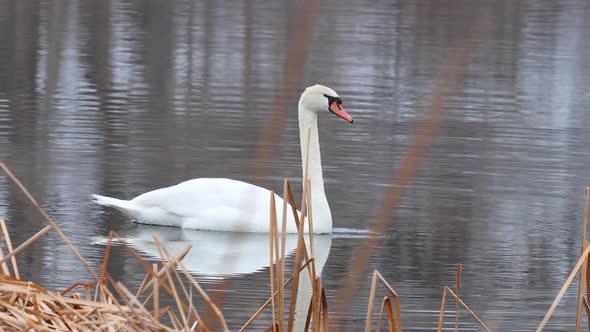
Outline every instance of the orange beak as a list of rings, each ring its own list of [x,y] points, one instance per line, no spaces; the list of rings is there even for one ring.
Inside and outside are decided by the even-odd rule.
[[[338,102],[334,101],[335,102],[332,102],[329,108],[332,113],[333,113],[339,117],[349,122],[349,123],[353,123],[353,119],[352,118]]]

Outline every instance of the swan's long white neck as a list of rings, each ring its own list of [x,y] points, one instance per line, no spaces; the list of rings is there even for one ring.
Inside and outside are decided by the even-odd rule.
[[[319,233],[326,233],[331,232],[332,224],[332,218],[331,213],[324,189],[318,132],[317,121],[317,113],[306,109],[300,100],[298,114],[299,118],[300,138],[303,173],[303,177],[305,180],[306,165],[306,160],[308,160],[307,178],[311,180],[311,192],[314,232]],[[309,133],[309,157],[306,156],[308,141],[308,131]]]

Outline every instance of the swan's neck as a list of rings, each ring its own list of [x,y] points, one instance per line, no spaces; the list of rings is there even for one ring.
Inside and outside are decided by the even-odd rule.
[[[330,232],[332,227],[332,219],[330,210],[324,189],[319,141],[317,123],[317,113],[306,110],[300,103],[299,108],[299,117],[300,137],[303,172],[303,177],[305,180],[306,166],[306,160],[308,160],[307,173],[307,178],[311,180],[311,186],[312,208],[314,227],[314,232],[323,233]],[[308,134],[309,136],[309,156],[306,155],[308,143]]]

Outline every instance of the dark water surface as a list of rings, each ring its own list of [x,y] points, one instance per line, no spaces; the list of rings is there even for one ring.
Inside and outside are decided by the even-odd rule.
[[[353,126],[328,115],[319,120],[327,194],[337,228],[367,230],[415,131],[444,70],[451,47],[459,46],[478,20],[489,20],[489,26],[470,59],[465,78],[447,104],[445,114],[428,151],[368,266],[379,269],[400,295],[404,330],[434,330],[444,285],[454,285],[455,263],[464,263],[462,298],[496,331],[531,331],[538,324],[579,255],[584,186],[590,185],[590,37],[590,4],[586,1],[328,1],[322,1],[297,96],[304,86],[319,82],[337,89],[355,122]],[[133,227],[120,213],[91,204],[89,194],[96,193],[125,198],[195,177],[224,177],[248,180],[255,161],[255,152],[281,79],[291,37],[299,29],[296,18],[302,2],[292,1],[66,1],[0,0],[0,156],[56,220],[92,266],[98,270],[105,248],[99,241],[113,228],[129,236],[150,261],[149,228]],[[198,248],[189,258],[200,269],[222,251],[235,258],[232,274],[223,307],[232,328],[240,326],[269,295],[265,237],[246,237],[228,242],[225,236],[156,228],[174,249],[191,240]],[[53,232],[18,256],[25,277],[57,290],[91,277]],[[260,179],[266,187],[281,190],[283,177],[293,178],[299,196],[301,175],[296,103],[293,99],[269,176]],[[320,238],[319,253],[325,260],[323,275],[329,301],[334,300],[355,250],[365,238],[338,229],[331,237]],[[6,218],[14,242],[21,243],[44,226],[44,221],[4,176],[0,176],[0,216]],[[112,255],[109,273],[131,286],[141,282],[143,268],[120,247]],[[571,331],[575,322],[575,286],[559,307],[547,330]],[[352,310],[344,319],[348,331],[357,331],[364,325],[369,283],[367,275]],[[202,278],[205,289],[214,289],[224,277]],[[474,321],[464,315],[461,330],[478,330]],[[219,269],[214,261],[206,268]]]

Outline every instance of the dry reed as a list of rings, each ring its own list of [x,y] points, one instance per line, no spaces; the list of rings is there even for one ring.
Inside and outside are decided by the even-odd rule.
[[[576,326],[576,331],[581,331],[582,313],[582,306],[585,308],[589,322],[589,331],[590,329],[590,306],[588,303],[588,295],[584,295],[584,289],[586,288],[588,294],[590,294],[590,287],[588,289],[590,264],[588,262],[588,256],[590,253],[590,244],[587,240],[586,232],[587,232],[589,202],[590,198],[590,188],[585,188],[584,213],[582,231],[581,254],[573,269],[567,278],[536,330],[537,332],[542,331],[553,314],[564,295],[575,278],[576,275],[579,271],[579,285],[577,295]]]
[[[191,248],[189,244],[174,256],[154,234],[154,241],[160,254],[161,268],[156,264],[149,264],[121,237],[115,232],[110,232],[100,270],[100,276],[96,274],[53,220],[41,207],[25,187],[4,164],[0,162],[0,166],[47,221],[49,225],[14,249],[4,220],[0,219],[0,324],[1,329],[52,331],[93,331],[97,330],[116,331],[120,330],[133,331],[211,331],[193,305],[193,290],[210,307],[223,331],[229,331],[222,312],[181,262]],[[267,331],[283,331],[286,324],[288,331],[293,331],[295,307],[300,273],[306,270],[312,282],[312,295],[308,308],[305,332],[310,328],[314,331],[329,331],[328,304],[321,277],[316,274],[313,253],[313,233],[309,234],[309,251],[304,238],[306,219],[309,229],[313,231],[313,220],[308,216],[311,206],[310,180],[305,181],[301,216],[298,215],[289,181],[284,181],[284,201],[282,217],[282,234],[278,235],[278,225],[273,192],[269,222],[272,228],[269,235],[271,294],[269,299],[240,330],[247,328],[268,305],[272,303],[272,322]],[[33,283],[20,280],[16,254],[51,230],[55,230],[78,258],[83,266],[90,271],[97,283],[78,282],[60,292],[53,292]],[[134,294],[122,283],[113,279],[108,273],[107,268],[115,239],[145,269],[146,275]],[[286,222],[288,210],[287,198],[298,230],[298,238],[295,259],[296,263],[293,275],[285,282],[285,257]],[[386,300],[382,306],[390,322],[399,322],[399,328],[392,331],[401,331],[401,321],[399,317],[399,301],[396,294],[394,300],[397,316],[393,316],[390,302]],[[291,282],[293,286],[287,322],[284,322],[284,289]],[[174,300],[175,307],[161,305],[162,291]],[[379,273],[375,273],[391,292],[395,294]],[[168,317],[169,324],[162,323],[162,316]],[[8,252],[2,252],[2,241]],[[278,307],[273,303],[277,297]],[[78,293],[72,291],[82,288]]]
[[[0,161],[0,166],[47,221],[49,225],[14,249],[5,221],[0,218],[0,330],[75,331],[93,331],[97,330],[114,331],[211,331],[193,304],[193,291],[198,294],[203,302],[212,310],[223,331],[230,331],[223,313],[182,263],[182,259],[190,252],[189,244],[174,256],[155,234],[154,241],[160,253],[161,268],[156,264],[147,264],[117,232],[110,232],[99,276],[90,269],[96,283],[78,282],[60,292],[52,292],[32,282],[21,280],[16,254],[51,230],[57,230],[57,225],[10,170]],[[251,317],[239,331],[247,329],[268,306],[272,307],[272,321],[266,331],[293,331],[295,308],[300,273],[307,273],[312,283],[312,294],[306,318],[304,331],[312,330],[324,332],[329,330],[329,309],[322,278],[318,275],[314,266],[313,233],[309,233],[309,249],[304,238],[305,218],[311,231],[314,221],[307,215],[311,208],[310,180],[304,182],[301,215],[298,213],[289,181],[284,179],[284,201],[282,215],[282,234],[278,233],[278,220],[273,191],[271,196],[270,229],[269,235],[271,296]],[[542,331],[568,288],[579,272],[580,281],[578,292],[576,329],[581,329],[582,306],[590,317],[590,306],[587,295],[590,246],[585,234],[587,229],[590,188],[586,188],[582,242],[582,254],[537,329]],[[381,331],[383,319],[387,321],[388,331],[402,332],[401,308],[399,297],[382,275],[375,269],[372,279],[365,331],[372,331],[377,284],[380,281],[390,294],[382,298],[376,330]],[[147,272],[135,295],[121,282],[113,280],[107,271],[113,240],[118,241]],[[486,325],[460,297],[462,264],[457,264],[456,292],[444,286],[437,331],[442,331],[447,295],[454,297],[456,304],[455,331],[458,327],[460,306],[464,308],[486,331],[491,331]],[[285,245],[288,204],[291,209],[298,231],[298,237],[293,274],[285,281]],[[285,323],[284,290],[291,283],[292,291],[287,320]],[[162,290],[173,299],[176,306],[161,307]],[[77,250],[60,229],[58,234],[76,255]],[[78,254],[81,265],[87,269],[91,266]],[[164,324],[161,320],[165,315],[170,323]]]
[[[458,331],[459,319],[459,314],[460,306],[464,307],[467,311],[479,324],[485,331],[490,331],[486,324],[475,313],[475,312],[464,303],[459,296],[461,287],[461,282],[462,264],[458,262],[456,273],[456,292],[454,292],[447,286],[444,287],[443,294],[439,316],[437,331],[442,331],[445,313],[446,305],[446,299],[448,294],[454,297],[456,302],[455,313],[455,331]]]

